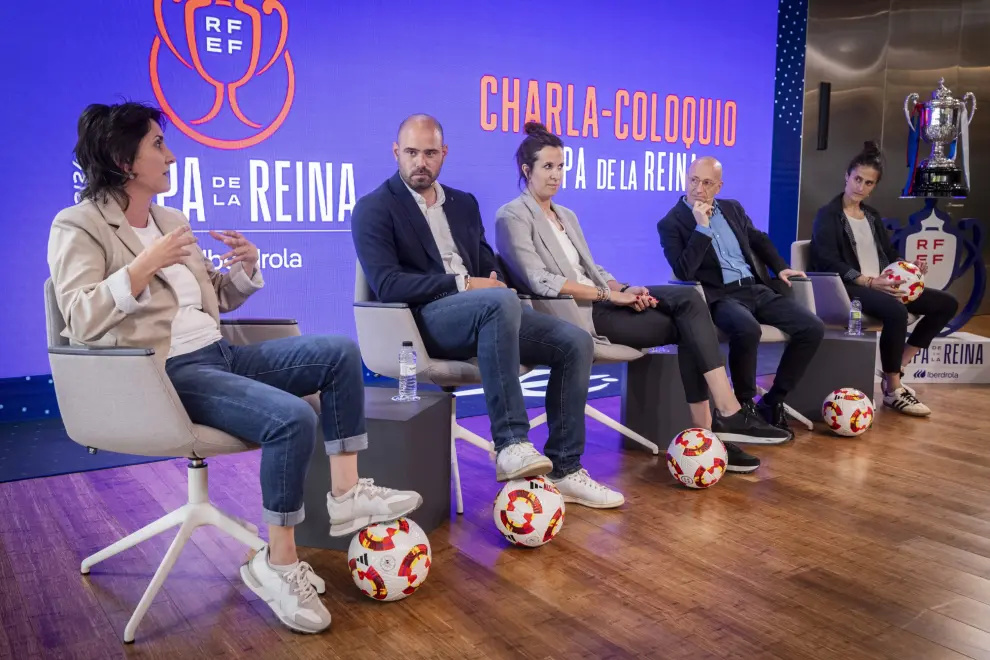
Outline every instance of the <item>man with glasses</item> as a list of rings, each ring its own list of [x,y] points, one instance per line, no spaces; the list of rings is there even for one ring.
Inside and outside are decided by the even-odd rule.
[[[722,186],[722,166],[714,157],[702,157],[693,162],[689,170],[687,192],[657,225],[664,253],[678,279],[698,281],[702,285],[714,323],[729,339],[729,367],[736,397],[749,414],[759,414],[767,421],[792,435],[782,407],[786,396],[796,385],[824,337],[824,325],[818,317],[772,288],[768,266],[785,286],[791,286],[790,277],[804,277],[805,273],[793,270],[779,254],[768,235],[755,227],[741,205],[735,200],[715,199]],[[790,337],[779,364],[773,387],[755,404],[757,356],[762,324],[776,327]]]

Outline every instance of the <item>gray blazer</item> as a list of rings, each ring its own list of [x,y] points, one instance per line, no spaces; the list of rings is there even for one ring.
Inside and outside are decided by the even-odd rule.
[[[496,246],[508,271],[507,275],[513,286],[523,292],[551,298],[558,297],[566,280],[577,282],[577,274],[561,248],[548,219],[528,191],[499,208],[496,217]],[[585,273],[598,287],[607,287],[607,281],[615,279],[608,271],[595,263],[575,214],[565,207],[551,203],[552,207],[576,249]],[[577,302],[575,316],[566,320],[587,330],[599,344],[609,344],[608,340],[595,332],[592,314],[592,302]]]

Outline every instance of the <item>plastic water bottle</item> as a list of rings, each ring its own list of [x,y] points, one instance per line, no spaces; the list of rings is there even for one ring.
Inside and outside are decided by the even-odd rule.
[[[862,335],[862,306],[861,302],[858,298],[854,298],[851,302],[848,322],[847,335],[851,335],[858,336]]]
[[[397,395],[392,397],[392,400],[401,402],[416,401],[420,399],[417,394],[417,379],[416,375],[417,365],[417,357],[411,341],[404,341],[400,350],[399,357],[399,391]]]

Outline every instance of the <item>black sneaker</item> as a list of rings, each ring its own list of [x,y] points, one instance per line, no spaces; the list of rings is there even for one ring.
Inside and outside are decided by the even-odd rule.
[[[783,403],[781,402],[773,406],[767,405],[761,402],[755,406],[755,410],[763,420],[775,427],[787,433],[789,441],[794,438],[794,434],[788,423]]]
[[[726,471],[736,473],[750,473],[760,468],[761,462],[759,458],[745,452],[736,444],[730,442],[724,444],[727,451],[728,460]]]
[[[728,417],[722,415],[718,410],[714,411],[711,431],[724,443],[735,442],[742,444],[754,444],[773,445],[787,443],[790,439],[790,434],[771,425],[757,414],[750,414],[745,408]]]

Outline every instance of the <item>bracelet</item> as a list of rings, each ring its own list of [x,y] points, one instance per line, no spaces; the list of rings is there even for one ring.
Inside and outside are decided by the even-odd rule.
[[[605,301],[609,297],[608,293],[608,289],[601,287],[597,287],[597,294],[595,302],[601,302]]]
[[[874,278],[872,277],[868,277],[867,280],[866,287],[868,288],[872,288],[872,284],[874,280]]]
[[[621,293],[626,291],[631,285],[626,284],[621,288],[619,292]]]
[[[465,280],[464,278],[465,285],[464,290],[466,291],[470,289],[471,277],[470,275],[465,275]]]

